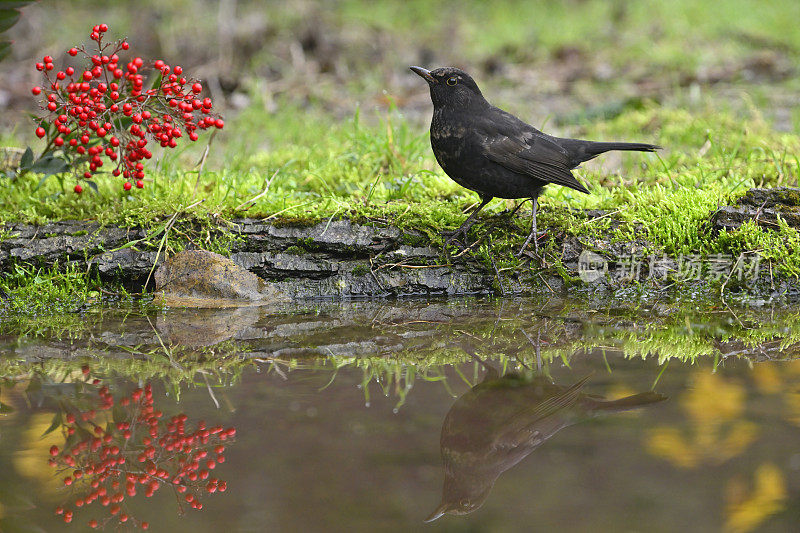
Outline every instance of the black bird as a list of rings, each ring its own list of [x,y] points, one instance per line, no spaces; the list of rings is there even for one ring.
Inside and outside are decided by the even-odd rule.
[[[411,70],[426,80],[429,86],[434,109],[430,132],[432,149],[440,166],[457,184],[479,193],[482,203],[449,238],[448,242],[460,234],[466,235],[478,212],[495,197],[512,199],[531,198],[533,203],[531,232],[520,251],[520,255],[533,238],[537,250],[536,227],[537,199],[547,184],[562,185],[584,193],[590,192],[573,176],[571,170],[602,153],[612,150],[643,151],[652,152],[660,147],[643,143],[600,142],[554,137],[544,133],[514,116],[490,104],[483,96],[475,81],[465,71],[452,67],[438,68],[432,71],[412,65]]]
[[[512,373],[500,377],[496,370],[484,365],[489,370],[484,380],[458,399],[448,412],[442,427],[440,445],[445,476],[440,504],[425,521],[430,522],[446,514],[468,514],[480,507],[488,496],[495,482],[501,474],[518,463],[559,430],[590,418],[601,412],[619,412],[663,401],[667,397],[654,392],[646,392],[611,401],[581,392],[588,376],[569,387],[559,386],[540,376],[528,376]]]

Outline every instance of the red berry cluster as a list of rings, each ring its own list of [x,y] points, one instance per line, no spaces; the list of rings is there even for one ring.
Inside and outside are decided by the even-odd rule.
[[[107,516],[99,520],[95,518],[88,521],[89,527],[96,528],[111,522],[149,529],[149,522],[139,521],[130,515],[124,503],[126,498],[135,497],[139,490],[148,498],[164,486],[171,486],[194,510],[204,508],[199,498],[202,493],[224,492],[227,488],[226,482],[210,475],[210,471],[225,461],[225,442],[235,436],[235,428],[223,429],[220,425],[208,428],[201,420],[194,431],[186,431],[187,416],[183,413],[163,421],[163,413],[155,409],[151,384],[147,385],[116,401],[107,386],[100,386],[92,400],[93,408],[66,413],[64,427],[66,442],[63,452],[58,446],[51,446],[49,464],[69,474],[63,478],[64,486],[81,487],[73,503],[76,509],[97,502],[107,509]],[[108,423],[104,429],[98,420],[98,411],[112,411],[116,402],[118,407],[114,423]],[[54,510],[67,523],[71,522],[76,510],[59,506]],[[100,385],[100,380],[95,379],[90,382],[94,386]],[[124,412],[124,420],[119,420],[119,411]],[[88,376],[88,367],[84,367],[84,374]]]
[[[32,87],[33,96],[45,95],[39,104],[44,113],[40,120],[55,127],[48,130],[40,123],[35,132],[39,138],[48,137],[48,149],[60,149],[76,168],[82,163],[88,163],[88,169],[78,176],[89,180],[104,164],[104,156],[114,165],[113,176],[123,176],[125,191],[133,188],[132,181],[139,189],[144,186],[144,161],[153,157],[147,145],[154,142],[165,148],[175,148],[185,132],[191,141],[198,140],[198,130],[224,127],[223,119],[211,113],[212,100],[200,97],[203,87],[198,81],[186,77],[181,66],[170,66],[160,59],[148,64],[139,56],[124,65],[119,55],[130,48],[125,40],[108,43],[102,42],[109,26],[101,24],[93,27],[90,37],[95,43],[95,50],[89,52],[83,46],[66,51],[69,56],[85,59],[85,69],[68,66],[54,73],[54,59],[47,55],[35,67],[42,72],[47,82],[44,87]],[[151,89],[146,87],[144,74],[151,69],[155,76]],[[82,192],[81,184],[77,184],[74,192]]]

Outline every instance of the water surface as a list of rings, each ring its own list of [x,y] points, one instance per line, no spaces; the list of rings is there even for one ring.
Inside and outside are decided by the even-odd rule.
[[[322,303],[288,309],[173,310],[148,313],[122,309],[96,309],[52,323],[28,322],[5,327],[0,342],[2,373],[0,433],[0,530],[5,531],[87,531],[90,519],[109,530],[140,527],[145,520],[152,531],[679,531],[794,531],[800,518],[800,367],[795,310],[676,309],[668,303],[619,306],[556,300],[467,299],[440,301]],[[106,495],[124,494],[119,511],[99,500],[77,507],[99,474],[86,472],[113,457],[127,459],[106,469]],[[200,422],[212,434],[169,452],[156,441],[173,434],[194,435]],[[181,459],[206,451],[192,480],[187,473],[173,484]],[[86,438],[89,444],[66,469],[63,452]],[[109,440],[90,450],[95,423]],[[139,462],[152,427],[154,454]],[[146,414],[147,389],[160,419]],[[192,508],[185,496],[196,493],[203,509]],[[126,493],[126,475],[133,476],[134,496]],[[147,486],[156,480],[159,488],[147,498]]]

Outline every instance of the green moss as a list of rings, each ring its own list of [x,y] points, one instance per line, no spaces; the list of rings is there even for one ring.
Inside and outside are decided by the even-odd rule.
[[[302,255],[306,253],[306,250],[298,246],[293,245],[288,247],[284,250],[284,253],[292,255]]]
[[[370,269],[367,265],[363,264],[358,264],[360,265],[356,265],[351,271],[351,274],[355,276],[363,276],[369,274],[370,270]]]
[[[425,246],[430,244],[430,240],[425,236],[421,234],[404,232],[400,236],[399,243],[410,246],[417,247]]]

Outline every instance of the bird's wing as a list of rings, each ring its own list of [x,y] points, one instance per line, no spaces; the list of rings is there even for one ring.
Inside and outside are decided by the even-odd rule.
[[[579,400],[582,388],[591,376],[590,374],[568,388],[562,390],[538,403],[522,407],[512,418],[503,432],[495,438],[494,447],[498,448],[510,446],[517,446],[530,439],[535,428],[544,420],[555,416],[560,412],[570,408]],[[542,435],[543,439],[550,435]]]
[[[572,175],[570,170],[573,166],[566,150],[542,133],[509,114],[502,112],[489,115],[488,119],[477,125],[476,129],[484,135],[485,139],[482,145],[484,156],[514,172],[528,176],[547,183],[552,183],[568,187],[586,193],[590,192]]]

